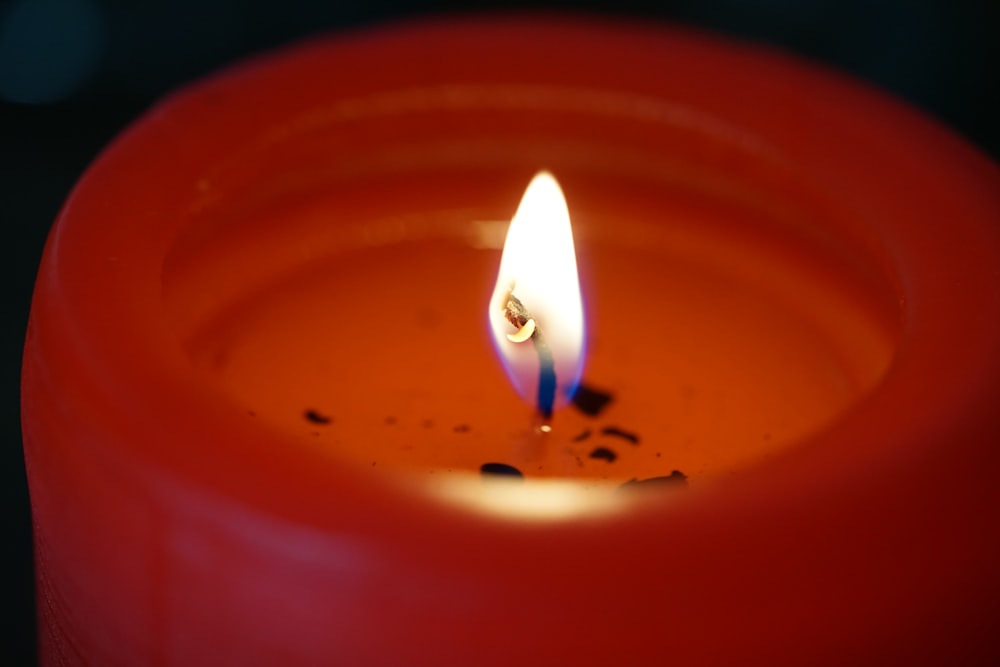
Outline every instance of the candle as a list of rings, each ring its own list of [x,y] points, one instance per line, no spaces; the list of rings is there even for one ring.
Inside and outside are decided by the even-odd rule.
[[[42,655],[46,664],[554,664],[987,662],[996,652],[988,621],[997,603],[997,398],[1000,393],[1000,241],[997,167],[935,124],[869,90],[780,56],[671,29],[587,22],[470,20],[413,25],[305,45],[231,70],[166,100],[109,148],[77,185],[55,226],[39,273],[25,353],[23,419],[36,540]],[[567,402],[576,371],[556,357],[557,392],[547,434],[536,428],[537,390],[515,362],[509,378],[501,359],[531,348],[495,335],[496,290],[511,291],[545,325],[530,271],[506,271],[505,236],[518,236],[518,202],[540,168],[557,177],[571,222],[585,333],[565,334],[586,360],[576,402]],[[523,481],[495,482],[486,472],[517,469]]]

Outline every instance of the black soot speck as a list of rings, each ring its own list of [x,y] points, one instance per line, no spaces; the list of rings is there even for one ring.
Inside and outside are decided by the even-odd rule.
[[[617,458],[617,454],[611,449],[603,447],[597,447],[589,454],[590,458],[604,460],[610,463],[615,461]]]
[[[633,445],[638,445],[640,440],[637,434],[615,427],[606,427],[601,430],[601,434],[603,435],[621,438]]]
[[[471,430],[469,426],[465,424],[460,424],[453,427],[453,431],[457,433],[466,433]]]
[[[591,429],[586,429],[576,436],[571,439],[575,442],[580,442],[585,440],[591,436]]]
[[[480,468],[481,472],[484,476],[489,476],[493,475],[506,476],[517,478],[523,478],[523,474],[515,467],[508,464],[491,462],[482,464]]]
[[[332,420],[331,418],[313,409],[307,409],[304,414],[306,420],[315,424],[329,424]]]
[[[597,416],[603,411],[612,400],[612,394],[598,390],[583,384],[580,384],[572,399],[573,405],[582,412],[590,416]]]
[[[677,470],[673,470],[669,476],[659,476],[641,480],[633,479],[621,485],[619,488],[625,489],[638,488],[645,488],[676,487],[674,488],[686,487],[687,483],[687,475]]]

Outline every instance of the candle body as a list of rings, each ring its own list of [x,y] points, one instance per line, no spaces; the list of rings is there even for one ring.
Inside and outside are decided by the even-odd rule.
[[[872,664],[955,660],[988,664],[997,654],[986,620],[997,610],[997,398],[1000,394],[997,168],[926,120],[874,94],[783,58],[674,31],[604,25],[466,21],[312,44],[233,71],[176,96],[115,144],[88,172],[60,215],[40,271],[25,354],[23,419],[36,534],[43,658],[47,664],[470,664],[661,663]],[[605,422],[569,412],[563,423],[601,427],[649,419],[638,471],[665,472],[678,460],[706,484],[633,500],[611,512],[544,523],[492,517],[372,470],[358,437],[368,431],[381,460],[412,475],[475,465],[521,427],[506,416],[524,409],[491,361],[475,358],[482,304],[455,315],[433,295],[462,280],[451,299],[472,302],[478,278],[487,299],[495,265],[488,237],[477,250],[468,222],[496,223],[511,213],[526,177],[542,166],[559,173],[566,191],[578,193],[582,288],[593,298],[592,379],[616,393]],[[718,443],[716,467],[685,450],[685,428]],[[683,329],[684,313],[635,314],[634,293],[650,289],[653,304],[686,310],[695,330]],[[390,327],[398,317],[408,348],[434,353],[398,356],[393,334],[366,332],[371,319]],[[475,404],[475,422],[428,399],[434,383],[444,395]],[[432,260],[455,279],[409,284]],[[391,426],[404,429],[423,458],[410,458]],[[620,369],[648,362],[663,379]],[[393,386],[408,374],[427,380],[424,386]],[[715,414],[685,416],[685,406],[713,407]],[[766,432],[784,449],[761,447]]]

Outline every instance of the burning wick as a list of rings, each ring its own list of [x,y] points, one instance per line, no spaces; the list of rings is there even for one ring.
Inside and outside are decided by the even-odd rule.
[[[512,342],[518,343],[526,341],[534,334],[536,327],[535,319],[531,318],[514,334],[506,334],[506,337]],[[509,306],[506,311],[508,317],[512,316],[511,308]]]
[[[529,313],[524,305],[513,293],[515,285],[512,281],[502,301],[502,305],[505,317],[517,330],[514,334],[505,334],[509,341],[516,343],[532,340],[539,359],[539,380],[536,403],[537,410],[542,422],[538,428],[543,432],[551,432],[550,422],[552,415],[556,396],[557,384],[553,356],[536,321]]]

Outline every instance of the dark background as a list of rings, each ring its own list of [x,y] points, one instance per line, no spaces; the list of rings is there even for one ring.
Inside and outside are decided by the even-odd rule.
[[[316,33],[352,30],[381,22],[434,13],[468,11],[468,5],[441,2],[280,0],[0,0],[0,214],[5,264],[14,267],[4,301],[1,452],[3,587],[0,591],[0,665],[29,665],[35,663],[34,610],[29,507],[19,429],[18,390],[21,348],[34,277],[47,230],[74,181],[106,142],[164,93],[240,57]],[[775,46],[838,67],[890,91],[939,118],[997,159],[1000,154],[1000,2],[989,0],[683,0],[640,3],[618,2],[532,3],[486,3],[505,10],[564,9],[676,21]]]

